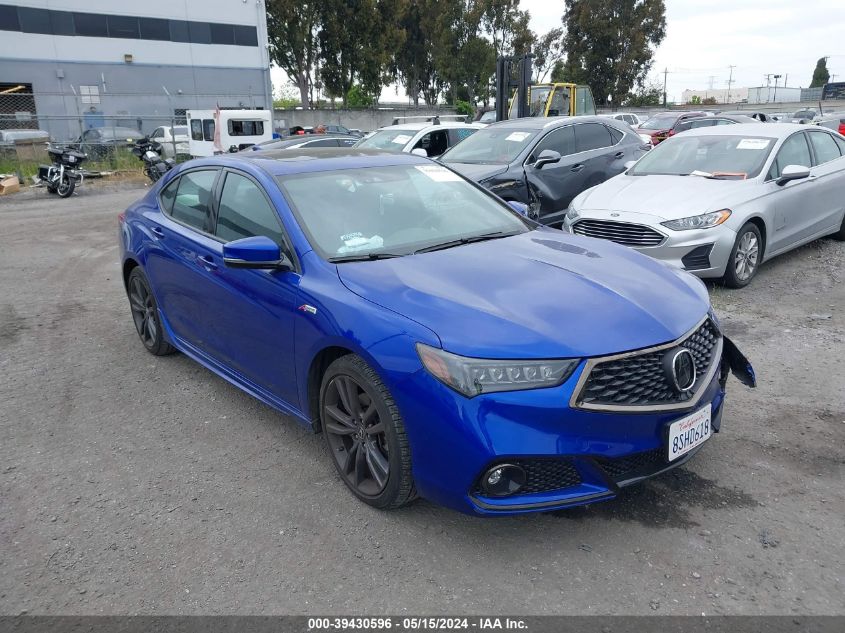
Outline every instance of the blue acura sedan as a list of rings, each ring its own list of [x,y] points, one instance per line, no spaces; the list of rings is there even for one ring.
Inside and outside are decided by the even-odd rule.
[[[506,203],[447,168],[418,156],[349,149],[238,154],[191,161],[170,172],[119,218],[123,276],[134,323],[145,349],[156,356],[180,351],[237,386],[324,436],[326,449],[343,482],[362,501],[382,509],[401,507],[418,496],[463,512],[490,515],[555,509],[614,498],[621,488],[685,463],[720,427],[726,379],[731,372],[753,387],[753,369],[721,330],[700,280],[612,242],[570,235],[535,224]]]

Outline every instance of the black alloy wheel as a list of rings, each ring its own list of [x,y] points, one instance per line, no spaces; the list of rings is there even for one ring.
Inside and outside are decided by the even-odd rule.
[[[136,330],[145,348],[154,355],[165,355],[175,351],[165,339],[159,317],[156,303],[146,278],[137,266],[130,274],[128,281],[127,288],[131,311]]]
[[[59,183],[58,183],[56,191],[60,198],[65,198],[70,197],[74,192],[76,184],[76,180],[65,174]]]
[[[410,472],[410,453],[401,417],[387,389],[369,365],[358,356],[350,355],[336,360],[328,369],[323,379],[320,401],[320,417],[327,444],[338,472],[346,485],[359,498],[376,508],[394,508],[405,504],[416,497]]]

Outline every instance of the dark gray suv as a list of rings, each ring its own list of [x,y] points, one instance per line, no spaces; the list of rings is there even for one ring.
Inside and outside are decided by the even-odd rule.
[[[621,121],[593,116],[526,118],[500,122],[482,129],[453,147],[440,158],[441,162],[490,190],[505,200],[528,204],[529,216],[547,225],[560,226],[572,199],[581,192],[624,171],[626,162],[636,160],[647,151],[647,147],[637,133],[627,124]]]

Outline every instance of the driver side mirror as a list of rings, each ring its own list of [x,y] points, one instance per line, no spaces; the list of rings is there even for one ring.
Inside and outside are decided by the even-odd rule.
[[[428,152],[424,149],[420,148],[416,148],[411,151],[411,154],[424,157],[428,157]]]
[[[561,154],[556,151],[547,149],[540,152],[540,153],[533,165],[535,169],[539,169],[548,164],[558,163],[561,159]]]
[[[292,264],[282,252],[278,244],[266,236],[255,236],[232,241],[223,245],[223,260],[225,265],[232,268],[267,269],[287,271],[292,269]]]
[[[776,182],[777,186],[783,186],[789,182],[794,180],[798,180],[808,178],[810,175],[810,168],[808,167],[797,165],[789,165],[785,166]]]

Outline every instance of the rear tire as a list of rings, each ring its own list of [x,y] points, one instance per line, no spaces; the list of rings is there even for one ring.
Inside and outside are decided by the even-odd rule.
[[[394,509],[407,504],[417,497],[411,471],[411,454],[401,415],[390,393],[377,374],[362,358],[356,355],[348,355],[335,360],[328,368],[323,377],[320,392],[320,421],[327,448],[340,477],[353,494],[367,504],[380,509]]]
[[[764,246],[760,231],[754,223],[749,222],[744,225],[737,234],[737,238],[730,254],[725,274],[723,279],[726,286],[737,289],[747,286],[756,275],[761,262]]]
[[[136,330],[143,345],[152,355],[161,356],[171,354],[176,351],[166,340],[159,316],[157,305],[148,281],[140,268],[136,267],[131,271],[127,283],[127,293]]]

